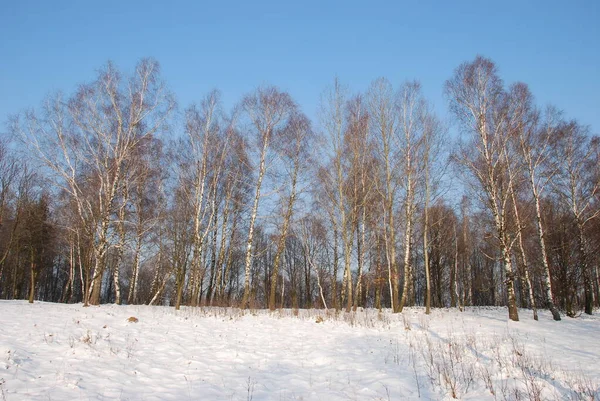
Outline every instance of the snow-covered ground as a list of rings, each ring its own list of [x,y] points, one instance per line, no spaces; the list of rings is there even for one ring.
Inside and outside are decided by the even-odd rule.
[[[504,308],[472,308],[462,312],[455,310],[435,310],[428,317],[421,308],[407,308],[402,315],[368,310],[348,314],[311,310],[266,312],[216,308],[184,308],[179,311],[166,307],[104,305],[99,307],[43,303],[29,304],[23,301],[0,301],[0,401],[34,400],[342,400],[467,399],[471,400],[498,399],[598,399],[600,395],[600,318],[585,316],[554,323],[549,313],[541,311],[539,322],[532,320],[529,311],[520,310],[521,322],[509,322]]]

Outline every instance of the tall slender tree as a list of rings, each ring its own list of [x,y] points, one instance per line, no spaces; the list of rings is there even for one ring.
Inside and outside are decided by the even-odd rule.
[[[478,56],[473,62],[460,64],[451,79],[446,82],[445,90],[450,102],[450,109],[461,125],[462,130],[469,138],[468,142],[462,145],[454,156],[454,160],[474,179],[482,194],[481,199],[492,215],[495,228],[495,235],[499,248],[504,271],[508,299],[509,319],[519,321],[514,285],[515,277],[513,268],[511,250],[513,243],[509,218],[510,196],[509,188],[517,173],[516,169],[507,169],[507,164],[514,161],[505,157],[506,144],[509,139],[508,125],[509,119],[507,104],[507,96],[495,65],[491,60]]]
[[[287,178],[286,183],[289,189],[283,193],[287,194],[283,197],[283,220],[275,254],[274,256],[269,296],[269,309],[274,311],[279,268],[281,257],[283,253],[297,198],[299,176],[306,167],[308,160],[308,146],[311,142],[312,130],[310,123],[307,117],[298,113],[291,116],[285,129],[282,133],[280,137],[276,139],[274,144],[283,162],[282,167]]]
[[[398,196],[398,180],[395,172],[400,168],[399,154],[395,141],[395,135],[398,125],[396,95],[391,84],[384,77],[372,82],[368,92],[368,99],[373,135],[378,138],[377,152],[383,166],[382,171],[383,176],[378,182],[377,188],[383,207],[383,231],[386,265],[387,265],[391,307],[394,312],[400,312],[399,279],[398,268],[396,258],[397,236],[396,228],[395,209]]]
[[[253,137],[253,144],[257,152],[257,164],[256,179],[254,187],[254,198],[250,212],[245,255],[245,267],[244,290],[241,304],[241,308],[248,308],[250,300],[250,283],[253,254],[253,245],[255,226],[261,195],[262,186],[265,175],[270,164],[269,156],[272,149],[272,142],[274,137],[282,134],[290,118],[296,110],[296,106],[289,94],[280,91],[274,87],[263,87],[258,89],[253,93],[245,97],[242,103],[242,107],[249,123],[249,131]]]

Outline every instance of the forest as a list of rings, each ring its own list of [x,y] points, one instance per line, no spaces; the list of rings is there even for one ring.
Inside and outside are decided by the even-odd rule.
[[[418,80],[397,84],[385,78],[376,78],[364,93],[356,93],[336,79],[323,92],[317,117],[312,122],[289,94],[273,86],[260,86],[226,111],[218,90],[199,96],[197,105],[180,105],[161,77],[158,61],[144,58],[128,76],[109,61],[91,82],[79,85],[73,93],[54,93],[36,106],[8,118],[0,146],[0,298],[96,305],[104,303],[136,304],[233,306],[243,308],[327,308],[349,311],[359,308],[391,308],[395,313],[414,305],[437,308],[495,305],[507,307],[510,320],[518,321],[525,307],[536,320],[538,309],[550,309],[555,320],[591,313],[600,306],[600,141],[590,128],[566,116],[558,107],[539,105],[525,83],[505,84],[494,61],[478,56],[450,71],[443,90],[451,119],[442,120],[425,97]]]

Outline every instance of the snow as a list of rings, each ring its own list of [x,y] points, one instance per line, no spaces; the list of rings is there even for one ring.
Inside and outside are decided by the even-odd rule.
[[[422,308],[408,308],[401,314],[364,310],[351,314],[320,310],[244,311],[228,308],[183,308],[179,312],[170,307],[102,305],[98,307],[18,301],[0,301],[0,401],[31,400],[402,400],[419,399],[448,400],[454,397],[467,400],[526,399],[589,399],[600,397],[600,319],[594,315],[554,322],[548,312],[540,311],[540,321],[534,321],[527,310],[520,310],[521,322],[508,321],[505,308],[468,308],[463,312],[451,309],[435,310],[428,317]]]

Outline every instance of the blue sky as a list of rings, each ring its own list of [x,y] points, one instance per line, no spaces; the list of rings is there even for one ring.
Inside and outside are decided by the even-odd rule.
[[[163,77],[177,97],[181,108],[199,100],[212,88],[221,89],[226,107],[230,106],[258,85],[273,84],[289,92],[309,116],[315,117],[321,91],[337,76],[355,91],[365,90],[373,79],[383,75],[397,85],[410,78],[421,81],[426,95],[441,115],[447,114],[442,84],[459,64],[481,54],[494,59],[505,82],[523,81],[529,85],[539,104],[553,103],[570,117],[591,126],[594,133],[600,133],[600,1],[586,1],[271,1],[58,1],[0,0],[0,121],[4,122],[8,114],[39,104],[45,95],[60,89],[70,94],[79,83],[92,80],[97,69],[109,60],[128,73],[141,57],[152,56],[161,63]]]

